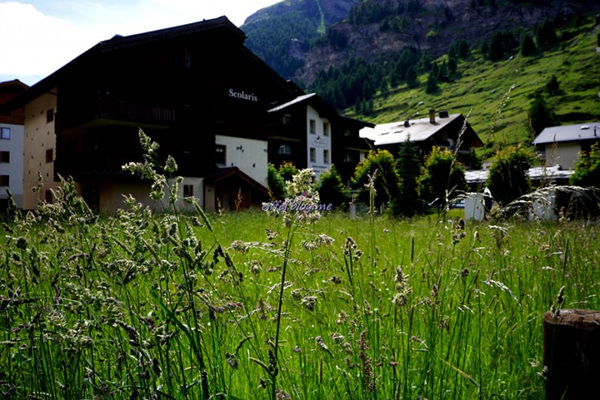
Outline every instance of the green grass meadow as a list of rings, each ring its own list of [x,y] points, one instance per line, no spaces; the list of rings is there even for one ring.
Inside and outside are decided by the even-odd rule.
[[[542,316],[556,301],[556,295],[564,285],[564,308],[600,309],[599,224],[578,221],[530,222],[516,220],[476,223],[435,215],[400,221],[381,216],[350,218],[348,214],[325,213],[314,223],[292,219],[291,224],[259,210],[206,215],[201,212],[181,214],[155,214],[131,202],[128,209],[110,217],[94,217],[74,200],[61,202],[3,224],[0,243],[0,397],[10,399],[180,399],[184,398],[281,399],[538,399],[544,397]]]

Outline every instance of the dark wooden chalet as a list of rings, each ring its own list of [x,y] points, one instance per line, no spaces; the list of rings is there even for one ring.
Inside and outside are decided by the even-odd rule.
[[[225,17],[125,37],[117,35],[109,40],[101,42],[31,88],[18,100],[23,104],[49,92],[56,96],[55,132],[58,141],[54,173],[74,177],[87,201],[93,205],[101,204],[104,182],[135,180],[120,167],[127,162],[140,160],[142,155],[137,133],[139,127],[160,144],[160,153],[163,158],[169,153],[177,160],[179,167],[178,175],[194,177],[212,176],[218,172],[215,162],[215,135],[229,135],[251,139],[266,140],[267,111],[275,105],[292,100],[300,94],[299,89],[282,78],[244,46],[245,34]]]

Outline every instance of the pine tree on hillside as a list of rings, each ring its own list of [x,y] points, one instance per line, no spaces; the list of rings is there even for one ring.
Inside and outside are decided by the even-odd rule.
[[[521,43],[520,47],[521,53],[523,56],[528,56],[534,53],[537,49],[534,41],[532,37],[528,35],[524,35],[522,40]]]

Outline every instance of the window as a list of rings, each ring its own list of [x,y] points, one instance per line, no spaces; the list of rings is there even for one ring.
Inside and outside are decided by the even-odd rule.
[[[47,149],[46,152],[46,163],[50,163],[54,161],[53,154],[53,149]]]
[[[291,153],[291,149],[290,145],[284,144],[283,144],[279,146],[278,154],[283,155],[290,155]]]
[[[8,175],[0,175],[0,187],[8,187],[10,184],[10,176]]]
[[[47,119],[47,123],[50,123],[54,121],[54,109],[51,109],[47,111],[46,115]]]
[[[291,121],[291,115],[289,114],[285,114],[282,119],[283,124],[289,124]]]
[[[5,140],[9,140],[11,137],[11,128],[3,127],[1,128],[0,129],[0,139]]]
[[[355,158],[353,154],[349,152],[346,152],[344,155],[344,160],[342,160],[346,163],[350,163],[355,161]]]
[[[309,130],[310,134],[316,134],[316,121],[312,119],[309,122]]]
[[[8,151],[0,151],[0,163],[10,163],[10,152]]]
[[[316,149],[314,148],[310,148],[309,153],[309,161],[314,163],[315,161],[316,163]]]
[[[329,136],[330,127],[328,122],[324,122],[323,125],[323,132],[324,136]]]
[[[185,184],[183,186],[183,196],[186,197],[193,197],[194,193],[193,189],[193,185]]]
[[[45,192],[45,202],[49,204],[52,204],[53,202],[53,195],[51,190],[47,189]]]
[[[215,150],[216,154],[215,155],[215,162],[218,164],[226,164],[226,146],[224,145],[216,145]]]
[[[330,162],[330,158],[329,154],[330,154],[328,149],[324,149],[323,152],[323,159],[324,163],[329,164]]]

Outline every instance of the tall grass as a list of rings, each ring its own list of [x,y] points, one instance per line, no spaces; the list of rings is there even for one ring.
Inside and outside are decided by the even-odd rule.
[[[128,197],[119,215],[99,218],[76,196],[73,181],[64,181],[53,204],[43,205],[37,213],[14,214],[2,226],[0,272],[0,395],[4,398],[253,398],[456,398],[538,398],[543,395],[542,314],[553,305],[556,293],[564,286],[564,307],[598,309],[600,280],[598,239],[600,228],[596,223],[559,221],[550,223],[509,220],[496,224],[422,218],[395,220],[371,213],[366,218],[350,219],[346,214],[287,211],[273,215],[256,211],[223,213],[207,216],[193,200],[194,213],[180,213],[175,205],[177,180],[164,177],[175,165],[161,167],[152,156],[126,167],[154,180],[153,191],[158,199],[165,183],[170,181],[168,212],[157,214]],[[319,203],[298,180],[288,191],[307,204]],[[156,150],[148,141],[147,150]]]
[[[117,216],[98,219],[67,203],[69,196],[65,196],[53,207],[4,224],[1,240],[0,289],[0,389],[4,398],[270,398],[274,394],[278,398],[539,398],[543,392],[541,315],[550,308],[561,286],[565,286],[565,307],[599,309],[598,225],[581,222],[477,224],[419,219],[398,221],[381,217],[351,220],[342,214],[327,214],[312,225],[297,224],[292,241],[282,219],[259,212],[233,213],[216,216],[155,214],[130,200],[129,208]]]

